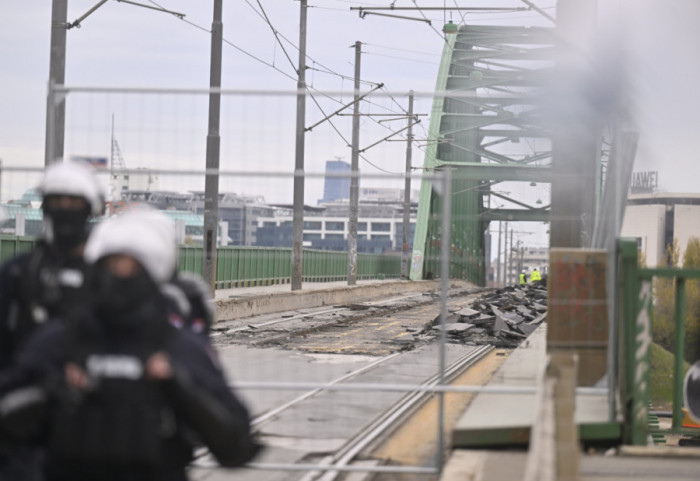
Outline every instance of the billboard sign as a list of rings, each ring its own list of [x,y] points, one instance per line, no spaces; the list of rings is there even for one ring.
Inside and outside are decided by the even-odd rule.
[[[649,171],[645,172],[633,172],[630,187],[630,191],[632,194],[651,193],[658,189],[658,171]]]

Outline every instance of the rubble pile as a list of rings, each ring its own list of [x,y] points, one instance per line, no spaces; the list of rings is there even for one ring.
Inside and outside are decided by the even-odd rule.
[[[488,344],[498,347],[514,348],[545,320],[547,307],[547,291],[545,286],[528,284],[521,286],[509,286],[486,295],[473,302],[467,307],[450,313],[447,318],[444,327],[448,341],[476,345]],[[427,329],[439,334],[441,327],[439,315],[430,324]]]

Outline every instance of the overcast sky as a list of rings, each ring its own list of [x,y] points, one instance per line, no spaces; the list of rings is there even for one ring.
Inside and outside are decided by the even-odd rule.
[[[700,16],[700,2],[689,0],[607,0],[600,3],[601,25],[615,44],[622,47],[631,72],[628,90],[634,103],[635,123],[642,136],[636,170],[658,170],[661,190],[696,193],[700,170],[696,158],[700,103],[696,86],[699,75],[697,20]],[[433,90],[444,40],[440,30],[446,18],[461,23],[552,26],[548,20],[534,11],[486,14],[430,11],[401,11],[396,14],[419,19],[415,20],[369,16],[363,19],[349,7],[394,5],[398,7],[455,5],[466,6],[526,6],[518,0],[487,1],[395,1],[309,0],[307,52],[310,58],[306,82],[318,91],[346,92],[329,99],[316,95],[326,113],[351,100],[355,41],[362,41],[362,80],[382,84],[396,96],[380,98],[362,108],[376,113],[405,110],[408,101],[402,94],[411,89],[422,92]],[[85,20],[81,27],[68,30],[66,84],[76,86],[130,86],[204,88],[208,87],[210,35],[213,2],[200,0],[158,0],[163,7],[186,14],[185,22],[171,15],[110,0]],[[127,167],[203,168],[207,109],[205,96],[154,96],[70,94],[66,119],[66,155],[109,155],[111,120],[114,114],[115,132]],[[42,166],[48,77],[51,1],[2,2],[0,21],[0,160],[11,166]],[[222,87],[234,89],[295,89],[299,21],[299,2],[290,0],[223,0],[224,39]],[[225,98],[222,102],[222,169],[292,172],[294,159],[294,98],[289,95],[275,98],[248,95]],[[307,171],[322,172],[324,161],[337,156],[349,161],[350,117],[340,117],[307,133]],[[260,179],[223,179],[221,189],[260,194],[277,201],[291,198],[291,186]],[[365,158],[381,169],[391,172],[403,171],[405,145],[387,142],[366,151]],[[363,118],[360,148],[403,126],[404,120],[381,124]],[[69,0],[68,18],[71,22],[87,12],[98,0]],[[4,174],[2,184],[4,201],[30,178]],[[191,179],[160,179],[168,188],[204,188]],[[306,126],[324,117],[310,98],[307,102]],[[321,181],[309,181],[307,203],[313,203],[321,196]],[[429,113],[430,98],[416,100],[415,113]],[[538,0],[534,2],[554,16],[555,0]],[[360,166],[364,174],[381,172],[363,160]],[[415,136],[424,136],[429,120],[425,116]],[[413,165],[421,166],[424,154],[416,149]],[[279,45],[263,15],[279,33],[283,48]],[[533,197],[548,195],[542,185]],[[383,181],[369,181],[365,185],[383,185]]]
[[[186,19],[110,0],[85,20],[80,28],[68,30],[66,73],[67,86],[131,86],[205,88],[209,82],[209,34],[212,18],[212,2],[185,0],[163,0],[157,3],[168,9],[186,14]],[[312,0],[308,11],[307,84],[319,91],[347,92],[330,100],[316,94],[324,113],[332,112],[351,99],[355,41],[362,41],[362,90],[370,89],[369,83],[384,83],[386,91],[403,94],[409,90],[427,92],[434,89],[444,39],[441,28],[446,18],[461,24],[463,12],[397,12],[414,20],[369,16],[363,19],[351,7],[369,4],[343,0]],[[66,155],[109,155],[111,113],[115,115],[115,132],[127,166],[193,168],[205,149],[207,104],[205,96],[129,96],[70,94],[66,117]],[[43,161],[45,105],[49,62],[50,2],[23,2],[3,9],[0,19],[2,103],[7,114],[0,119],[0,156],[7,165],[41,165]],[[295,89],[300,2],[288,0],[223,1],[224,38],[222,87],[232,89]],[[281,99],[255,96],[227,97],[222,101],[222,168],[226,170],[268,170],[292,172],[294,157],[294,96],[288,95]],[[350,117],[338,117],[307,134],[307,171],[323,172],[323,161],[339,157],[349,161]],[[362,161],[363,173],[403,172],[405,146],[387,142],[368,151],[364,157],[380,169]],[[536,12],[467,13],[466,21],[512,24],[551,24]],[[381,124],[363,118],[360,147],[367,146],[405,125],[405,120]],[[378,98],[364,110],[379,113],[398,112],[407,108],[407,97]],[[69,0],[69,22],[78,18],[97,2],[93,0]],[[307,125],[325,117],[312,98],[307,99]],[[431,98],[417,98],[414,112],[428,114]],[[424,139],[429,120],[424,116],[414,135]],[[319,181],[308,189],[307,201],[312,202],[319,196]],[[507,0],[487,5],[525,7],[519,1]],[[417,151],[413,162],[420,167],[423,152]],[[396,7],[415,6],[411,1],[397,1]],[[553,13],[553,2],[541,2],[544,9]],[[417,2],[422,6],[441,6],[443,2]],[[280,46],[264,16],[279,34]],[[249,194],[261,181],[246,184]],[[386,7],[391,2],[374,2]],[[456,2],[465,7],[474,3]]]

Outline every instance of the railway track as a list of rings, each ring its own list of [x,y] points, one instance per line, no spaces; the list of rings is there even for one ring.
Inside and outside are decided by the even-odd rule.
[[[447,343],[442,351],[434,330],[425,328],[440,314],[439,296],[431,293],[397,296],[379,301],[293,311],[221,323],[215,327],[214,342],[235,373],[237,391],[244,395],[253,415],[252,428],[266,448],[261,456],[245,468],[235,471],[235,479],[243,481],[332,481],[350,471],[370,471],[380,473],[409,473],[430,476],[436,473],[433,467],[383,465],[382,459],[372,459],[372,453],[431,398],[435,398],[437,383],[449,384],[451,377],[464,373],[490,351],[493,347]],[[191,480],[223,481],[231,476],[204,451],[199,453],[190,472]],[[484,289],[454,289],[447,300],[447,311],[456,312],[473,302]],[[435,427],[433,452],[439,450],[437,424],[431,423]],[[442,379],[437,375],[445,365]]]
[[[356,466],[354,462],[370,455],[374,447],[383,442],[401,424],[434,395],[433,389],[441,380],[439,373],[435,373],[416,385],[393,386],[387,387],[392,391],[399,392],[399,398],[376,414],[374,418],[362,426],[357,426],[353,433],[338,447],[315,462],[310,462],[306,459],[293,464],[286,464],[271,462],[262,463],[258,462],[251,463],[247,466],[255,470],[274,471],[283,470],[287,472],[298,473],[299,481],[333,481],[342,473],[348,471],[365,471],[368,467]],[[358,378],[391,362],[402,364],[401,355],[406,357],[407,353],[395,353],[379,358],[364,366],[317,387],[314,387],[286,402],[254,417],[251,424],[255,432],[261,433],[264,426],[272,422],[286,411],[294,409],[316,397],[330,392],[339,393],[356,393],[369,387],[365,384],[350,383]],[[448,383],[486,355],[494,348],[490,346],[478,346],[455,359],[446,367],[443,382]],[[206,451],[202,449],[193,463],[194,471],[203,470],[221,469]],[[435,471],[431,468],[406,468],[375,465],[371,467],[371,471],[384,472],[407,472],[428,474]],[[260,383],[243,383],[240,387],[247,389],[266,389],[274,387]],[[293,385],[283,386],[276,384],[275,388],[294,387]],[[374,389],[383,389],[375,384]],[[259,475],[249,478],[259,479]],[[290,479],[296,479],[296,475],[292,475]]]
[[[393,297],[377,301],[294,311],[220,323],[214,327],[213,342],[218,347],[237,344],[259,347],[274,346],[289,349],[323,353],[364,354],[381,356],[397,350],[401,350],[412,344],[406,335],[412,332],[418,332],[439,313],[438,295],[433,293]],[[454,308],[464,305],[485,289],[451,289],[449,303]],[[377,334],[372,344],[385,343],[383,347],[369,353],[367,347],[367,336],[362,334],[363,329]]]
[[[373,447],[379,444],[392,434],[396,427],[419,408],[432,394],[431,388],[435,387],[442,380],[440,375],[436,374],[420,385],[416,390],[409,392],[399,401],[361,430],[333,455],[327,457],[318,465],[326,471],[314,470],[303,477],[301,481],[334,481],[340,473],[340,469],[349,467],[360,454],[370,455]],[[492,350],[492,346],[480,346],[446,368],[444,382],[449,382]]]

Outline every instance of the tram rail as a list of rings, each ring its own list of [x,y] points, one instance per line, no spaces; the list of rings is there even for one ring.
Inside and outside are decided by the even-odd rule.
[[[250,463],[245,467],[262,470],[309,471],[300,481],[333,481],[339,473],[347,471],[366,471],[390,473],[409,473],[428,474],[437,472],[435,468],[390,466],[382,466],[360,467],[352,465],[353,460],[360,454],[378,444],[391,435],[397,426],[417,410],[429,398],[437,392],[444,392],[444,389],[435,390],[441,381],[448,383],[458,376],[493,350],[492,346],[477,347],[447,366],[443,375],[436,373],[419,385],[385,386],[390,391],[401,390],[407,392],[401,399],[363,427],[333,454],[325,457],[318,463],[298,463],[292,464],[270,463]],[[281,413],[327,390],[343,390],[344,383],[406,353],[394,353],[376,360],[365,366],[313,389],[265,413],[255,417],[250,423],[255,433],[260,427]],[[193,463],[194,467],[208,469],[223,469],[218,466],[206,450],[201,450]],[[371,386],[364,384],[358,387],[365,389],[371,387],[376,390],[381,390],[384,385],[378,384]],[[249,384],[241,383],[238,388],[251,388]],[[291,389],[296,385],[290,382],[286,387]],[[258,388],[266,388],[261,384],[257,383]]]

